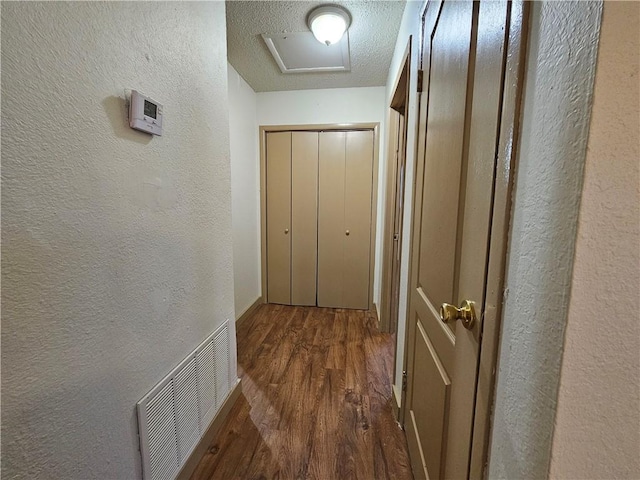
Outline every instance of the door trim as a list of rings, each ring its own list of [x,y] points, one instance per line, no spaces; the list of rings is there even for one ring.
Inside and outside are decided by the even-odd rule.
[[[492,218],[487,277],[486,305],[494,305],[495,308],[485,308],[481,338],[480,355],[477,380],[469,478],[479,478],[485,475],[490,438],[491,422],[495,392],[496,369],[502,317],[503,292],[505,281],[508,246],[508,237],[512,211],[512,192],[516,175],[518,148],[520,140],[520,120],[523,101],[529,19],[531,7],[528,1],[510,1],[509,26],[505,56],[505,72],[503,92],[503,101],[497,153],[497,172],[508,172],[508,175],[496,175],[494,190],[494,205]]]
[[[495,395],[496,369],[502,317],[503,292],[506,269],[509,227],[512,214],[512,192],[517,166],[517,154],[520,138],[520,116],[523,97],[529,17],[531,6],[524,0],[515,0],[510,2],[508,25],[504,85],[497,155],[497,172],[503,173],[495,175],[494,200],[490,233],[491,239],[488,257],[487,286],[485,305],[493,305],[485,309],[481,335],[480,354],[474,404],[474,420],[472,432],[469,478],[483,478],[486,473],[491,425],[491,418]],[[424,75],[418,89],[418,134],[416,138],[416,160],[413,173],[412,218],[410,229],[409,268],[409,286],[406,293],[408,306],[412,290],[417,282],[417,269],[414,264],[418,260],[414,254],[417,238],[415,226],[415,204],[420,178],[419,161],[424,155],[424,135],[420,134],[426,127],[427,99],[422,92],[428,92],[428,76]],[[398,420],[404,425],[410,418],[406,411],[406,391],[403,390]],[[424,25],[424,16],[429,8],[439,9],[442,0],[427,0],[420,14],[421,25]],[[410,328],[405,328],[403,370],[407,370]],[[421,64],[423,53],[421,44],[418,62],[422,71],[425,67]],[[409,326],[411,311],[408,307],[405,324]]]
[[[428,91],[428,76],[419,74],[426,69],[422,63],[423,53],[423,39],[426,15],[429,8],[436,8],[439,12],[441,0],[424,0],[419,12],[420,24],[419,41],[417,54],[418,76],[416,88],[417,92],[415,98],[417,111],[416,116],[415,134],[414,157],[412,177],[411,216],[407,233],[409,236],[407,286],[405,293],[405,302],[406,308],[404,321],[405,326],[403,342],[403,357],[402,361],[403,381],[403,387],[400,393],[400,404],[397,409],[397,420],[404,427],[407,420],[406,410],[407,384],[406,375],[409,356],[409,327],[411,319],[410,309],[411,293],[414,271],[413,265],[414,259],[413,251],[415,243],[414,234],[416,188],[418,184],[419,160],[424,154],[425,142],[421,140],[420,132],[426,128],[426,109],[422,105],[425,100],[425,96]],[[406,205],[408,199],[404,199]]]
[[[380,331],[393,333],[391,327],[391,312],[393,289],[393,260],[394,224],[396,208],[396,193],[398,169],[400,159],[392,149],[398,146],[400,135],[403,139],[402,144],[405,167],[406,168],[408,122],[409,94],[410,90],[409,83],[411,72],[411,52],[412,36],[410,35],[397,75],[396,81],[388,107],[387,124],[387,159],[385,167],[385,176],[386,180],[382,238],[381,292],[380,305]],[[402,132],[395,123],[399,123],[400,116],[404,116]],[[394,373],[397,353],[397,343],[396,341],[394,356]],[[398,112],[401,105],[404,113]],[[402,252],[401,245],[399,241],[400,255]],[[396,332],[398,322],[396,318]],[[399,96],[404,93],[403,97]]]
[[[384,175],[386,180],[382,230],[382,253],[380,311],[380,330],[384,332],[390,332],[391,297],[392,291],[392,259],[393,213],[395,209],[395,203],[393,196],[395,189],[398,163],[395,153],[399,131],[400,114],[392,108],[388,108],[386,134],[387,132],[387,158]]]
[[[376,233],[377,219],[379,139],[380,122],[349,123],[348,126],[341,124],[269,125],[259,125],[260,153],[260,217],[261,263],[261,290],[264,303],[268,303],[267,290],[267,276],[266,207],[266,134],[270,132],[291,131],[347,131],[372,130],[374,135],[373,160],[371,224],[370,247],[369,292],[369,310],[374,309],[373,289],[374,285]]]

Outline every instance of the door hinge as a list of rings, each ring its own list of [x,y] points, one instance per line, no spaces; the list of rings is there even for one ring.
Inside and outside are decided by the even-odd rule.
[[[402,373],[402,391],[405,392],[407,391],[407,372],[405,369]]]
[[[417,91],[419,93],[421,93],[423,90],[423,81],[424,71],[421,69],[419,69],[418,72]]]

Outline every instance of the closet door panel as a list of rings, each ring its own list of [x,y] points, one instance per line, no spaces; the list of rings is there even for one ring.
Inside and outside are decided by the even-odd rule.
[[[345,208],[344,257],[344,283],[343,304],[345,308],[364,309],[369,309],[369,301],[371,226],[372,181],[373,169],[373,131],[352,131],[346,134]]]
[[[267,302],[272,303],[291,304],[291,237],[290,233],[291,225],[291,132],[269,132],[267,136],[266,172],[267,232]]]
[[[346,132],[320,132],[319,139],[318,236],[318,285],[317,296],[318,306],[327,307],[343,307],[344,277],[344,243],[345,231],[344,227],[345,193],[345,148]]]
[[[292,177],[291,190],[291,305],[316,305],[317,254],[318,212],[318,132],[292,132],[291,157],[291,173]]]

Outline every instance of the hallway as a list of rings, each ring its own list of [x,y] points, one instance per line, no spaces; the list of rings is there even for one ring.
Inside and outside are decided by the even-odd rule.
[[[394,337],[379,332],[373,315],[364,311],[264,304],[251,317],[238,327],[238,361],[243,393],[234,406],[226,422],[216,436],[193,474],[192,479],[253,478],[378,479],[392,478],[400,480],[412,478],[404,435],[395,422],[391,408],[391,383]]]

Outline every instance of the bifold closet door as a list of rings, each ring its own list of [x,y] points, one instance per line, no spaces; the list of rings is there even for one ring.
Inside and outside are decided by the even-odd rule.
[[[345,287],[343,266],[344,258],[344,217],[346,132],[319,132],[319,190],[318,197],[319,201],[318,218],[318,290],[317,294],[318,306],[327,307],[342,307],[343,291]]]
[[[291,218],[291,305],[316,306],[317,255],[318,167],[318,132],[292,132],[291,145]]]
[[[345,264],[344,277],[346,286],[344,293],[343,302],[346,308],[369,309],[371,226],[372,203],[373,161],[373,131],[353,131],[346,134],[345,209],[345,244]]]
[[[266,171],[267,195],[267,302],[291,305],[316,305],[317,255],[317,218],[318,132],[269,132],[267,136]]]
[[[269,303],[291,304],[291,237],[290,233],[291,225],[291,132],[269,132],[266,137],[266,158],[267,248],[267,299]]]
[[[351,131],[347,132],[321,132],[319,137],[318,240],[318,306],[363,309],[369,309],[369,298],[372,182],[373,164],[373,131]]]

